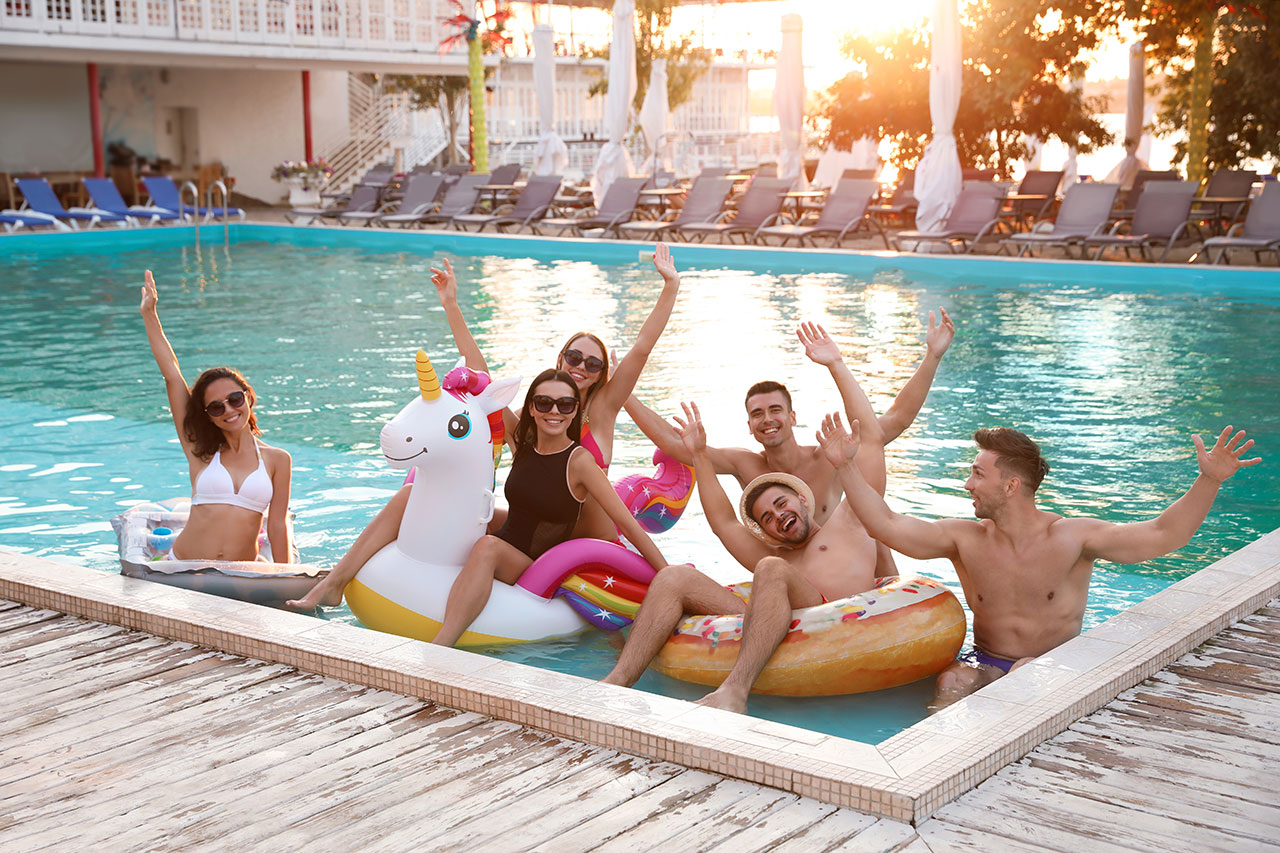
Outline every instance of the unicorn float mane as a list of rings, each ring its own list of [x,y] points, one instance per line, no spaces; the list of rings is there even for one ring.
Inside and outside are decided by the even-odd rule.
[[[463,365],[458,365],[448,372],[443,380],[442,389],[464,403],[470,395],[474,397],[484,391],[493,382],[487,373],[473,370]],[[505,438],[505,427],[502,409],[488,414],[488,418],[493,451],[494,468],[498,467],[500,461]]]

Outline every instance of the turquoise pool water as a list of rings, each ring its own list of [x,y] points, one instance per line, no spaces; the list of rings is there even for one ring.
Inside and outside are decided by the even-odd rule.
[[[134,502],[188,493],[190,488],[136,307],[142,269],[152,268],[159,284],[161,317],[189,379],[215,363],[239,365],[256,387],[265,439],[293,453],[298,542],[308,562],[334,562],[400,482],[377,454],[378,429],[414,394],[412,354],[420,345],[437,360],[452,360],[454,350],[426,268],[448,253],[461,278],[465,310],[498,375],[532,375],[548,365],[564,336],[586,328],[623,347],[635,336],[660,288],[656,273],[636,263],[636,247],[419,235],[372,235],[241,227],[233,247],[195,251],[177,229],[142,235],[0,240],[0,334],[4,337],[0,456],[0,547],[118,571],[109,518]],[[970,436],[979,425],[1016,425],[1038,438],[1054,468],[1040,493],[1047,508],[1123,521],[1148,518],[1179,495],[1196,475],[1190,434],[1215,432],[1228,422],[1249,429],[1266,456],[1280,431],[1280,356],[1268,344],[1280,319],[1280,299],[1267,288],[1275,273],[1200,275],[1053,264],[971,264],[914,258],[905,272],[887,260],[803,254],[730,253],[679,246],[674,251],[685,280],[675,314],[636,392],[659,411],[675,411],[683,398],[700,402],[714,443],[749,446],[741,397],[751,382],[772,377],[790,385],[804,437],[839,400],[825,370],[806,361],[793,333],[801,320],[818,319],[834,334],[878,407],[885,407],[921,357],[927,310],[946,306],[960,330],[918,423],[889,448],[890,498],[896,508],[925,516],[970,515],[961,484],[972,455]],[[1279,525],[1280,468],[1268,462],[1228,482],[1202,531],[1179,553],[1139,566],[1098,565],[1085,624],[1090,627]],[[753,699],[753,714],[874,743],[924,717],[928,682],[880,694],[812,700]],[[723,555],[696,506],[659,544],[670,560],[688,560],[726,582],[746,575]],[[600,637],[504,650],[503,657],[596,678],[612,666],[612,652]],[[612,477],[649,469],[650,447],[628,421],[621,426]],[[639,687],[688,699],[702,691],[650,673]],[[959,587],[948,563],[899,563]],[[354,621],[344,607],[326,618]]]

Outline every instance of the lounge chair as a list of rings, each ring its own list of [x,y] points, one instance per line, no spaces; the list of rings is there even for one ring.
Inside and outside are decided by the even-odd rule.
[[[744,244],[755,240],[761,228],[775,223],[779,218],[784,193],[788,192],[794,181],[789,178],[754,177],[740,200],[732,220],[725,221],[730,211],[723,211],[714,222],[693,222],[675,226],[675,233],[690,241],[697,237],[699,242],[705,242],[710,235],[718,235],[721,242],[732,241],[733,235],[741,235]]]
[[[878,224],[884,225],[887,220],[897,219],[905,222],[908,216],[914,216],[918,203],[913,193],[914,179],[914,170],[908,170],[898,182],[888,201],[882,203],[869,206],[868,211],[876,220]]]
[[[533,222],[543,219],[549,211],[563,179],[558,175],[534,175],[529,181],[514,204],[504,213],[501,206],[491,214],[464,214],[453,217],[450,224],[459,230],[466,230],[470,226],[478,226],[477,231],[484,231],[490,224],[500,233],[511,227],[527,227]]]
[[[412,221],[417,224],[443,224],[447,226],[455,216],[470,214],[475,208],[479,199],[479,187],[490,183],[490,175],[486,173],[468,173],[457,178],[451,186],[446,184],[445,195],[436,208],[419,215]],[[383,220],[393,224],[400,221],[398,217],[387,217]]]
[[[7,209],[0,212],[0,224],[4,227],[6,232],[11,233],[26,228],[34,229],[49,228],[64,231],[72,230],[69,226],[52,216],[35,212],[30,210],[20,210]]]
[[[888,248],[888,242],[883,230],[877,221],[867,213],[867,208],[880,187],[875,180],[842,178],[833,191],[828,195],[816,221],[811,224],[777,224],[759,228],[755,241],[763,245],[766,238],[778,238],[783,246],[793,239],[801,245],[817,246],[816,238],[820,236],[831,236],[831,247],[838,247],[846,236],[874,228],[881,236]]]
[[[715,167],[703,167],[699,173],[698,178],[712,178],[725,177],[733,173],[730,167],[713,166]]]
[[[678,227],[694,223],[710,223],[716,221],[721,214],[734,182],[726,177],[700,177],[695,180],[674,220],[661,220],[623,223],[618,229],[619,234],[630,238],[656,240],[665,232]]]
[[[15,182],[25,201],[27,208],[36,213],[66,221],[74,228],[78,228],[85,223],[84,227],[91,228],[100,223],[112,223],[124,228],[130,224],[129,217],[94,208],[74,207],[70,209],[64,209],[46,178],[18,178]]]
[[[471,163],[454,163],[445,167],[444,171],[444,175],[461,176],[469,174],[472,170]]]
[[[1233,198],[1242,200],[1232,203],[1211,203],[1198,200],[1193,206],[1190,216],[1192,223],[1207,223],[1212,231],[1229,231],[1235,224],[1246,206],[1254,181],[1258,179],[1256,173],[1246,171],[1219,169],[1214,172],[1207,183],[1201,198]]]
[[[522,169],[519,163],[507,164],[497,167],[492,170],[489,183],[493,185],[515,185],[519,179]],[[502,204],[511,203],[516,198],[517,192],[509,191],[497,191],[492,194],[492,207],[496,208]]]
[[[1270,182],[1265,185],[1261,195],[1251,201],[1244,221],[1232,227],[1225,236],[1211,238],[1205,241],[1202,251],[1209,263],[1230,262],[1229,253],[1230,249],[1247,249],[1253,251],[1259,263],[1263,262],[1263,254],[1268,251],[1275,253],[1280,264],[1280,183]],[[1216,257],[1210,257],[1215,249],[1219,251]]]
[[[96,208],[127,217],[137,222],[144,222],[148,225],[154,225],[164,221],[175,221],[179,219],[178,213],[156,207],[140,205],[127,205],[113,180],[109,178],[86,178],[82,180]]]
[[[1033,227],[1032,232],[1015,234],[1001,241],[1001,251],[1018,247],[1017,257],[1021,257],[1034,248],[1062,247],[1069,258],[1071,246],[1080,244],[1090,237],[1100,236],[1110,218],[1110,213],[1120,185],[1112,183],[1090,183],[1076,184],[1068,188],[1056,217],[1052,222],[1042,222]]]
[[[359,184],[354,187],[350,198],[343,208],[332,207],[328,208],[323,207],[295,208],[288,211],[283,215],[291,224],[302,218],[304,225],[326,218],[338,218],[345,214],[361,212],[375,212],[378,204],[380,189],[374,186]]]
[[[1122,205],[1113,211],[1113,218],[1120,219],[1132,218],[1135,213],[1142,194],[1148,184],[1180,180],[1178,173],[1174,171],[1162,170],[1139,170],[1130,189],[1127,193],[1122,192],[1118,198],[1117,204]]]
[[[351,190],[344,192],[334,192],[320,193],[323,207],[328,202],[327,207],[337,208],[346,206],[352,195],[355,187],[363,185],[371,186],[380,193],[388,188],[394,177],[394,171],[392,166],[383,164],[376,166],[369,170],[353,185]]]
[[[962,190],[941,231],[931,232],[913,230],[901,231],[893,236],[893,249],[904,252],[903,243],[912,243],[910,251],[916,251],[922,244],[943,243],[951,253],[969,253],[983,238],[993,234],[1000,225],[999,214],[1003,196],[989,188],[975,188]]]
[[[141,178],[151,199],[152,206],[183,215],[185,215],[179,189],[171,177],[164,176],[149,176]],[[196,206],[193,215],[204,217],[205,221],[233,216],[238,216],[242,221],[245,217],[245,210],[232,207],[202,207]]]
[[[849,179],[856,180],[874,180],[876,174],[878,169],[844,169],[840,177],[841,182]]]
[[[631,220],[635,214],[640,192],[649,181],[646,177],[615,179],[610,185],[599,208],[587,207],[571,218],[547,218],[531,224],[533,234],[542,234],[544,229],[554,229],[557,236],[571,230],[580,237],[585,230],[603,229],[602,236],[618,235],[618,226]]]
[[[1015,230],[1026,228],[1036,221],[1045,217],[1055,201],[1058,189],[1064,175],[1063,171],[1030,170],[1025,173],[1013,194],[1022,197],[1008,200],[1007,205],[1001,212],[1001,217],[1010,221]]]
[[[1132,250],[1137,249],[1142,259],[1151,260],[1149,248],[1163,243],[1164,249],[1158,261],[1164,263],[1175,242],[1185,234],[1189,226],[1188,219],[1197,185],[1193,182],[1161,181],[1148,182],[1143,188],[1131,219],[1117,221],[1106,235],[1088,238],[1083,243],[1083,250],[1096,249],[1092,259],[1099,260],[1108,248],[1123,248],[1126,258],[1130,258]]]
[[[419,174],[409,176],[402,196],[395,207],[384,210],[362,211],[343,211],[336,216],[342,224],[364,223],[366,226],[372,223],[385,224],[407,224],[418,221],[419,217],[435,207],[435,202],[444,180],[444,176],[440,174]]]

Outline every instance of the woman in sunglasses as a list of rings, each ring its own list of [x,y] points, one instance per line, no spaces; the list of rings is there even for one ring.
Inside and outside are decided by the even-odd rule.
[[[452,647],[486,606],[494,579],[513,585],[534,560],[552,547],[572,538],[586,501],[595,501],[656,571],[667,565],[661,553],[622,502],[590,453],[579,443],[583,417],[576,380],[566,372],[548,368],[533,380],[509,442],[513,449],[513,460],[504,488],[509,507],[501,528],[476,542],[450,590],[441,628],[432,642]]]
[[[258,540],[265,513],[267,520],[267,533],[274,562],[291,563],[292,548],[287,520],[292,460],[286,451],[265,445],[256,439],[260,433],[253,410],[256,399],[251,386],[237,370],[220,366],[204,371],[189,388],[171,346],[162,329],[157,312],[157,289],[150,269],[141,288],[141,310],[150,348],[165,381],[172,417],[188,463],[193,492],[189,518],[168,555],[168,559],[250,561],[258,559]]]

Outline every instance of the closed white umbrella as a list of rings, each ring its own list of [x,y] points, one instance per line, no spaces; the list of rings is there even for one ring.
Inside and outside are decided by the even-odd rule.
[[[642,173],[651,173],[665,167],[661,157],[662,136],[668,131],[669,115],[668,79],[665,59],[654,58],[648,86],[639,115],[639,122],[650,150],[649,155],[641,169]]]
[[[1129,50],[1130,61],[1127,96],[1125,131],[1125,156],[1107,176],[1106,181],[1120,183],[1123,188],[1131,188],[1139,170],[1146,167],[1139,153],[1144,119],[1145,62],[1143,42],[1139,41],[1130,45]]]
[[[919,231],[940,231],[962,188],[962,174],[954,133],[954,125],[961,94],[961,47],[957,0],[935,0],[932,27],[930,82],[930,111],[933,128],[933,135],[925,150],[915,173],[914,193],[918,202],[916,222]]]
[[[613,12],[612,38],[608,70],[608,89],[603,120],[602,131],[607,140],[598,157],[591,180],[592,193],[597,204],[602,201],[608,188],[616,178],[630,176],[633,171],[631,159],[623,143],[628,129],[632,101],[635,94],[636,82],[634,77],[635,55],[634,28],[634,0],[615,0]]]
[[[1062,192],[1065,193],[1068,188],[1079,181],[1078,151],[1074,139],[1069,142],[1067,158],[1063,168],[1063,178],[1061,184]],[[1070,88],[1076,92],[1083,88],[1083,76],[1078,75],[1071,77]]]
[[[539,138],[535,148],[533,172],[538,175],[563,174],[568,162],[568,151],[565,143],[555,130],[555,77],[554,28],[547,24],[538,24],[533,30],[534,55],[533,72],[539,119]]]
[[[797,14],[786,14],[781,19],[782,44],[776,74],[774,101],[780,129],[781,149],[778,166],[778,177],[797,179],[796,189],[803,188],[807,184],[804,173],[803,153],[804,133],[803,125],[805,90],[802,51],[802,17]]]

